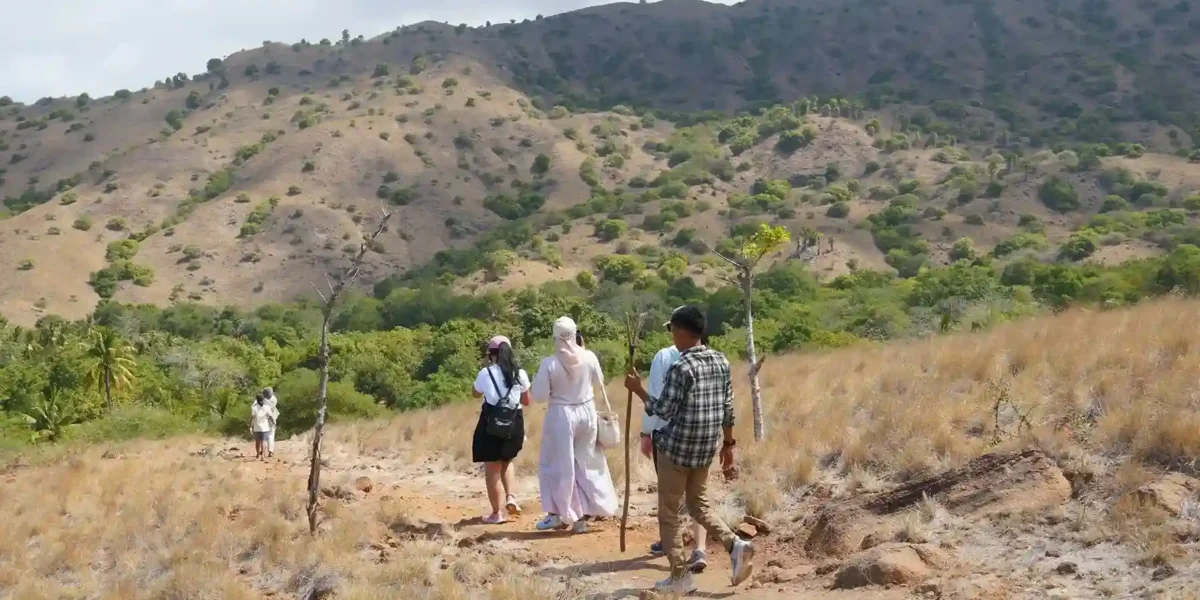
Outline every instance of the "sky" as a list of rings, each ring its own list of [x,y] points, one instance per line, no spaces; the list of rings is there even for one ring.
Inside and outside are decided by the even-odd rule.
[[[604,3],[608,0],[104,0],[0,0],[0,13],[14,18],[0,19],[0,94],[28,104],[42,97],[75,96],[85,91],[94,97],[110,96],[117,88],[140,89],[177,72],[203,73],[207,59],[259,46],[265,40],[293,43],[305,38],[313,42],[325,37],[337,40],[344,28],[369,38],[400,26],[429,20],[476,25],[554,14]]]

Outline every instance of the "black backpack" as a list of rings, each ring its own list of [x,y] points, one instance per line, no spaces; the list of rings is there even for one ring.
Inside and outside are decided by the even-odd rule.
[[[505,393],[501,395],[496,405],[487,404],[486,427],[486,432],[495,437],[507,440],[514,436],[516,432],[516,423],[520,403],[508,404],[511,386]],[[500,389],[489,366],[487,372],[498,394]]]

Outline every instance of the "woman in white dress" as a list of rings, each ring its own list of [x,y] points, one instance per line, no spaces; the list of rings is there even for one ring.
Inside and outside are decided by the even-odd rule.
[[[616,514],[618,500],[605,457],[598,442],[598,417],[594,402],[593,385],[604,395],[604,378],[598,358],[576,342],[577,326],[571,318],[563,317],[553,323],[555,354],[543,360],[532,384],[533,401],[549,403],[544,422],[539,464],[539,480],[541,503],[547,514],[537,525],[537,529],[543,531],[570,527],[576,533],[586,532],[585,516],[610,517]]]

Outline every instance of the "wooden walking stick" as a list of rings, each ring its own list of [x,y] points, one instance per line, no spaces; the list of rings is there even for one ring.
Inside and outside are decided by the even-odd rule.
[[[630,433],[632,421],[633,391],[628,391],[624,438],[624,451],[625,469],[624,496],[620,530],[620,550],[623,554],[626,550],[626,539],[627,523],[631,490],[631,466]],[[634,368],[635,353],[638,340],[641,334],[642,323],[646,315],[644,312],[635,316],[627,315],[626,328],[628,347],[628,354],[627,373]]]

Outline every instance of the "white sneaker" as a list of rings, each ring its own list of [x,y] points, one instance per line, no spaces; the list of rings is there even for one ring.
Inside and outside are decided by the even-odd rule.
[[[677,579],[672,577],[659,581],[655,585],[655,590],[677,595],[685,595],[696,591],[697,587],[694,582],[691,573],[687,573],[682,577]]]
[[[536,529],[540,531],[547,531],[562,528],[566,526],[558,515],[549,514],[536,524]]]
[[[753,571],[753,563],[754,549],[750,542],[739,539],[734,541],[731,553],[732,581],[732,586],[737,586],[749,578]]]
[[[582,519],[573,523],[572,528],[572,533],[577,534],[582,534],[588,532],[588,526],[586,522]]]
[[[520,506],[517,502],[515,496],[510,495],[507,497],[506,510],[508,514],[514,516],[520,516],[522,511]]]

